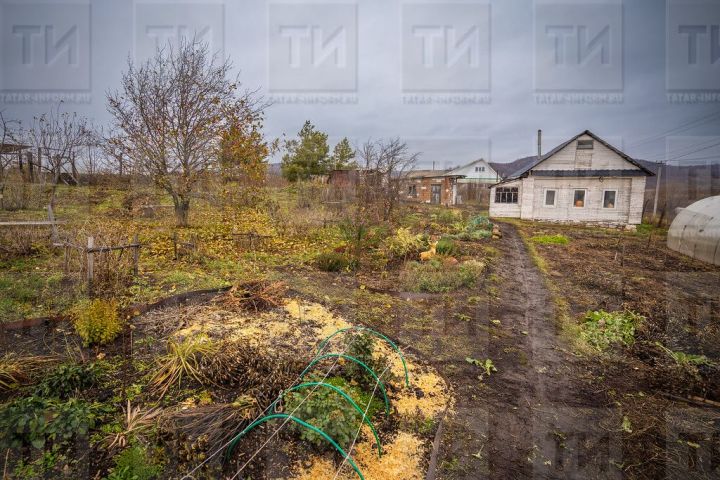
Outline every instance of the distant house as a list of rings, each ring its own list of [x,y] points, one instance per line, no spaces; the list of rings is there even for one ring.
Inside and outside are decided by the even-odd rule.
[[[459,184],[470,183],[489,184],[493,184],[497,182],[502,178],[490,164],[490,163],[481,158],[465,165],[458,167],[447,172],[449,174],[461,175],[464,177],[457,180]]]
[[[548,152],[533,159],[520,169],[492,187],[489,212],[492,217],[509,217],[533,220],[592,223],[615,225],[636,225],[641,223],[646,178],[654,174],[640,163],[606,142],[591,132],[586,130]]]
[[[416,170],[408,173],[402,183],[401,190],[401,198],[413,202],[436,204],[440,204],[448,206],[457,204],[457,181],[465,176],[448,172],[433,170]]]

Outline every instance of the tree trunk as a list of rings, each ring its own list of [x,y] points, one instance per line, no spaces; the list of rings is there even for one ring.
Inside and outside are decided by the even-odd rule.
[[[183,199],[179,197],[173,197],[174,204],[174,208],[176,219],[176,225],[179,227],[185,227],[189,225],[188,219],[189,215],[190,199]]]

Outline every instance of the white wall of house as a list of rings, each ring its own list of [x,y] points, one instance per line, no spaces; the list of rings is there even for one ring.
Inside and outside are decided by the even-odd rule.
[[[493,168],[483,158],[466,165],[459,167],[448,172],[454,175],[465,175],[465,177],[458,180],[459,183],[495,183],[501,179]]]
[[[557,221],[582,222],[593,222],[615,224],[638,223],[630,221],[636,218],[630,218],[633,194],[633,184],[635,180],[640,180],[644,183],[645,177],[608,178],[601,180],[597,178],[558,178],[534,177],[534,193],[532,207],[529,214],[522,217],[527,219]],[[615,192],[615,201],[612,207],[605,207],[603,200],[606,191]],[[582,207],[576,206],[574,200],[576,190],[584,190],[585,200]],[[545,205],[548,190],[554,191],[554,205]],[[641,201],[639,210],[643,210]]]
[[[577,150],[577,141],[574,141],[532,169],[535,170],[560,170],[593,169],[597,170],[606,169],[615,169],[620,170],[637,168],[628,162],[612,150],[595,140],[592,150]],[[588,135],[582,135],[577,140],[594,140]]]
[[[495,203],[495,193],[498,186],[491,187],[489,214],[492,218],[493,217],[520,218],[520,203],[513,204],[509,203]],[[519,179],[518,181],[508,182],[501,185],[498,187],[505,188],[518,188],[518,198],[521,198],[523,189],[523,183]]]

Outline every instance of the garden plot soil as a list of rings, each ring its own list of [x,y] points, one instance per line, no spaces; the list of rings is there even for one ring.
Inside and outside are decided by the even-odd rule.
[[[546,263],[550,280],[567,303],[571,322],[580,323],[587,310],[614,311],[628,309],[643,315],[645,319],[636,332],[634,345],[596,356],[588,371],[597,378],[598,398],[605,397],[609,405],[623,417],[624,428],[613,433],[614,442],[622,451],[622,472],[626,478],[720,478],[720,369],[720,268],[690,259],[666,248],[664,234],[655,232],[651,235],[631,234],[609,230],[523,223],[520,227],[525,236],[562,234],[569,238],[567,245],[535,245]],[[694,367],[680,364],[668,354],[667,349],[687,354],[704,355],[711,364]]]

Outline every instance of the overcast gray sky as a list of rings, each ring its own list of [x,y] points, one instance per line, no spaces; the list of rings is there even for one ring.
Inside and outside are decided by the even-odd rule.
[[[267,112],[267,135],[295,134],[307,118],[336,141],[346,135],[354,142],[398,135],[422,153],[423,166],[447,167],[482,157],[503,162],[535,153],[535,134],[540,127],[544,132],[543,151],[587,128],[636,157],[654,160],[703,161],[720,156],[720,8],[719,0],[597,0],[591,1],[508,0],[485,2],[402,2],[387,0],[364,0],[356,2],[178,1],[81,0],[55,1],[0,0],[0,106],[7,116],[26,121],[49,108],[49,101],[63,99],[65,110],[75,110],[101,125],[108,121],[104,92],[116,88],[129,56],[140,61],[152,54],[156,45],[195,33],[231,59],[246,87],[259,89],[275,103]]]

